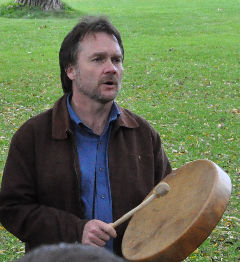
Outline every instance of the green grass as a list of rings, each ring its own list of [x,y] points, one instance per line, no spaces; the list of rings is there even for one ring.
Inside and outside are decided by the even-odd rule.
[[[117,100],[119,104],[145,117],[160,133],[167,153],[174,168],[179,167],[187,162],[199,159],[209,159],[216,163],[228,173],[233,183],[232,197],[223,218],[211,235],[186,261],[238,261],[240,248],[239,239],[240,228],[239,203],[240,161],[239,157],[240,131],[240,55],[239,44],[240,22],[240,0],[224,0],[147,0],[120,0],[116,1],[100,0],[65,1],[69,9],[78,14],[106,14],[121,31],[125,49],[124,73],[123,88]],[[8,150],[10,139],[19,126],[30,117],[52,106],[54,102],[62,93],[60,82],[58,60],[58,51],[63,38],[78,21],[78,17],[72,17],[66,14],[59,17],[52,14],[44,17],[39,15],[22,16],[17,14],[15,19],[6,18],[7,9],[4,16],[0,17],[0,119],[0,172],[2,173]],[[22,255],[24,245],[0,227],[0,261],[10,261]],[[8,1],[0,1],[6,7]]]

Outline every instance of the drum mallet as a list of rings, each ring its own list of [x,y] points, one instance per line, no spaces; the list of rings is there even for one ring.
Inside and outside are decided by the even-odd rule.
[[[155,186],[154,188],[151,195],[140,204],[136,207],[121,217],[113,223],[109,224],[114,228],[115,228],[130,218],[136,212],[144,207],[154,199],[165,195],[169,192],[170,188],[170,187],[167,183],[163,182],[162,182]]]

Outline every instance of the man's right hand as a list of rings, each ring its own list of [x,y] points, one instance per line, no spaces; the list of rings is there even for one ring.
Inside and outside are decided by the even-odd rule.
[[[117,235],[115,230],[111,225],[106,223],[99,220],[90,220],[90,221],[86,223],[83,231],[82,242],[82,244],[88,245],[97,246],[103,247],[110,238],[111,237],[115,238]]]

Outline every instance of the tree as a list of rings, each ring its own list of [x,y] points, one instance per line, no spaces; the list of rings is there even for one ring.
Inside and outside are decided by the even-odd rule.
[[[35,6],[39,6],[42,10],[46,11],[51,10],[61,10],[63,8],[63,4],[62,4],[61,0],[15,0],[16,3],[20,4],[26,6],[24,5]]]

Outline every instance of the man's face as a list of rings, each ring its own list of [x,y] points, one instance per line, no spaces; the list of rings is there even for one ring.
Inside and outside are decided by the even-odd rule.
[[[123,58],[120,47],[115,37],[102,32],[88,35],[80,42],[80,49],[76,66],[70,66],[67,71],[68,77],[72,80],[73,88],[73,96],[80,94],[101,103],[106,103],[114,100],[116,97],[121,87],[122,75],[123,69],[122,62]]]

